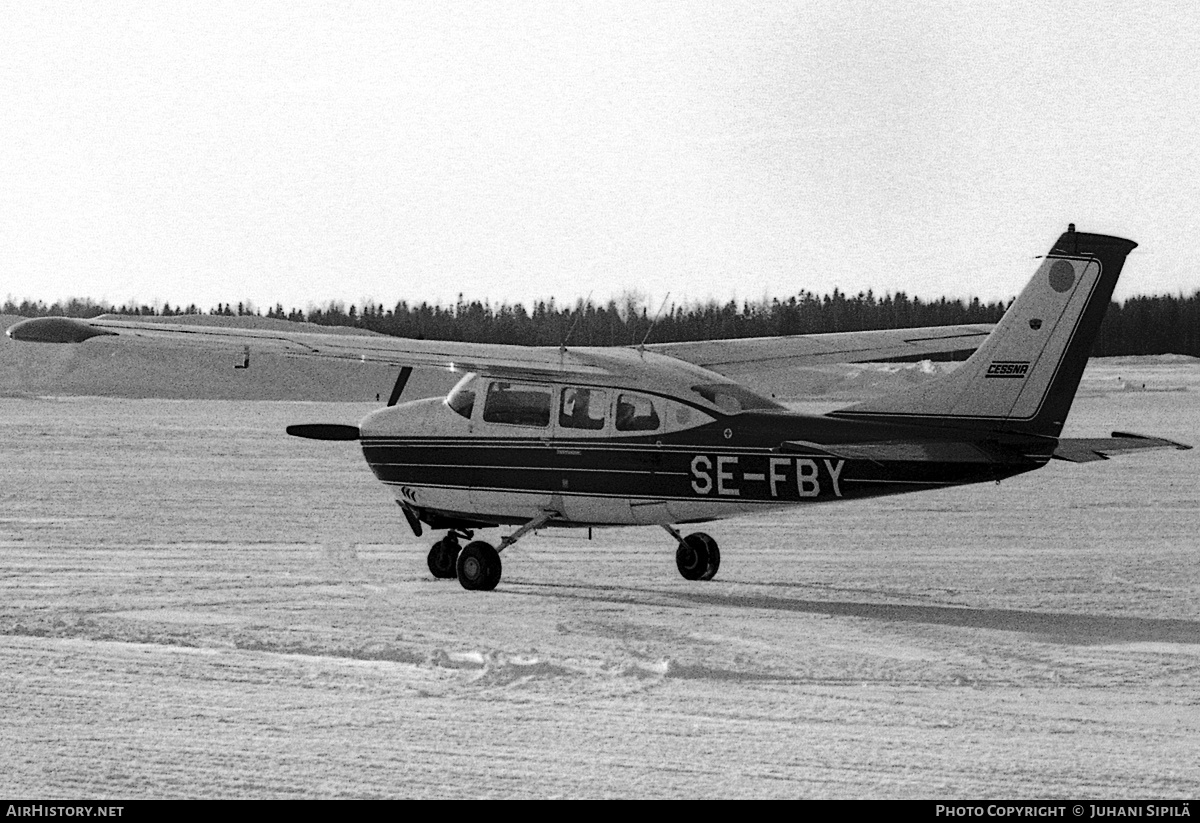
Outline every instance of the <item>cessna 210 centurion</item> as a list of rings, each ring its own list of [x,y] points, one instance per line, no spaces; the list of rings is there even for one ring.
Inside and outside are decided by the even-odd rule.
[[[645,345],[631,348],[528,347],[180,325],[105,317],[86,320],[43,318],[18,322],[7,331],[13,340],[101,345],[215,346],[241,352],[247,368],[252,352],[385,363],[402,367],[389,403],[357,425],[305,424],[287,427],[290,435],[331,440],[357,440],[374,475],[391,488],[413,532],[446,530],[427,555],[430,572],[473,590],[494,590],[501,577],[500,553],[530,531],[546,526],[660,525],[675,539],[678,571],[689,580],[713,579],[721,562],[718,545],[702,531],[685,536],[675,527],[790,505],[857,499],[998,480],[1039,468],[1054,458],[1081,463],[1136,449],[1188,446],[1157,438],[1115,432],[1111,438],[1067,439],[1059,437],[1125,258],[1137,244],[1117,237],[1076,232],[1073,225],[1054,244],[1021,294],[994,328],[978,325]],[[917,359],[944,351],[974,351],[958,368],[917,387],[817,416],[795,413],[735,382],[737,376],[815,363]],[[413,367],[444,367],[466,372],[447,397],[397,402]],[[476,530],[504,525],[518,527],[496,545],[473,539]]]

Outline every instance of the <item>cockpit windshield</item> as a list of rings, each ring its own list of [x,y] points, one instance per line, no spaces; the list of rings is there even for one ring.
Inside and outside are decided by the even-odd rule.
[[[446,397],[445,402],[451,409],[468,420],[472,417],[476,393],[477,374],[471,372],[464,375],[462,379],[453,387]]]

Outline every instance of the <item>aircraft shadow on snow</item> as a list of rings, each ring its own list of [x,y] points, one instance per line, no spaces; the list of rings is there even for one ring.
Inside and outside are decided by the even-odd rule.
[[[886,622],[938,625],[959,628],[1005,631],[1033,635],[1048,642],[1082,645],[1117,643],[1155,643],[1200,644],[1200,621],[1126,616],[1098,615],[942,605],[833,601],[793,598],[766,594],[739,595],[578,584],[527,583],[521,583],[522,589],[535,589],[539,595],[565,599],[631,605],[691,607],[743,610],[764,610],[839,617],[855,617]]]

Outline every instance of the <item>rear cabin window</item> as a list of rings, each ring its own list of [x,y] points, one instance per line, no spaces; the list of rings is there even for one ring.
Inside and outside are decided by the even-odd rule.
[[[567,387],[562,392],[559,421],[559,426],[567,429],[590,430],[600,430],[604,428],[609,395],[606,391],[579,387]]]
[[[661,421],[654,402],[649,398],[644,396],[627,394],[620,394],[618,398],[616,408],[616,427],[618,431],[655,431],[660,427]]]
[[[486,422],[538,427],[548,427],[550,420],[551,392],[549,387],[499,381],[494,381],[489,386],[484,406],[483,418]]]

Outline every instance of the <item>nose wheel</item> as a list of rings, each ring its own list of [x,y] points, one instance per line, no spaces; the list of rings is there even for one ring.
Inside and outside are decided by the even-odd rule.
[[[429,569],[434,577],[440,579],[448,579],[456,577],[456,565],[461,549],[457,536],[450,534],[443,539],[433,544],[428,554],[427,560]]]

